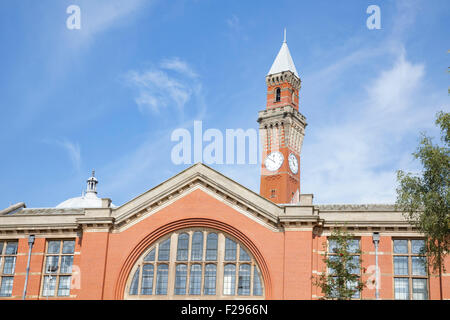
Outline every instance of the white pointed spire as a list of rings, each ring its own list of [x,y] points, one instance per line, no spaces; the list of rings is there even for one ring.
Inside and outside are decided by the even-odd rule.
[[[286,39],[286,27],[284,30],[284,40],[280,50],[268,74],[269,75],[279,73],[285,71],[291,71],[298,77],[299,77],[289,50]]]

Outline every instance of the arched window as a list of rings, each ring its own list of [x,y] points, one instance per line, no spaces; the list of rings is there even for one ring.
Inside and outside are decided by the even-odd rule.
[[[151,264],[145,264],[143,267],[143,271],[141,289],[141,294],[144,295],[151,295],[153,291],[153,286],[154,270],[154,266]]]
[[[276,88],[275,93],[275,102],[280,102],[281,100],[281,90],[280,88]]]
[[[204,295],[215,295],[216,293],[216,265],[214,264],[207,264],[205,270]]]
[[[230,299],[241,296],[256,299],[264,299],[264,289],[263,284],[258,266],[250,251],[234,238],[224,233],[209,229],[184,229],[165,236],[150,246],[137,261],[130,274],[126,287],[125,298],[134,299],[163,299],[172,297],[178,299],[207,296],[214,299]]]
[[[158,266],[157,273],[156,292],[157,295],[163,295],[167,294],[168,280],[168,265],[166,264],[162,264]]]
[[[186,288],[187,272],[187,268],[186,264],[179,264],[176,266],[175,287],[175,294],[178,295],[185,295],[186,293]]]
[[[186,233],[181,233],[183,234],[179,234],[178,239],[177,259],[179,261],[187,261],[188,259],[188,253],[189,239],[189,235]]]

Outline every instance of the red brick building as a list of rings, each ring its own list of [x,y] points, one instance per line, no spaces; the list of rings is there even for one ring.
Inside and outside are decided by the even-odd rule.
[[[67,200],[55,208],[28,208],[22,203],[0,211],[0,299],[59,299],[317,299],[323,295],[312,283],[312,276],[327,271],[322,259],[329,246],[327,238],[335,228],[345,228],[354,235],[353,248],[362,250],[354,258],[362,260],[363,271],[357,271],[367,286],[356,299],[375,299],[378,291],[379,299],[439,299],[441,290],[438,276],[429,272],[421,263],[421,236],[392,205],[322,205],[313,203],[313,196],[300,193],[300,154],[307,120],[299,111],[299,93],[301,82],[285,41],[267,77],[267,108],[259,113],[258,119],[263,146],[260,195],[200,163],[196,164],[119,207],[112,206],[110,199],[97,197],[97,178],[89,178],[85,196]],[[442,277],[442,298],[450,300],[450,278],[448,273]],[[29,241],[33,242],[30,255]],[[448,258],[445,265],[450,269]]]

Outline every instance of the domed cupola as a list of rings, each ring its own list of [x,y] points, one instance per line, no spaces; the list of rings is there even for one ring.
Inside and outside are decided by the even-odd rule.
[[[93,169],[92,176],[87,179],[87,187],[85,193],[80,197],[71,198],[57,205],[56,208],[102,208],[102,199],[97,196],[97,187],[98,181],[95,176],[95,172]],[[111,202],[111,207],[116,207],[112,204]]]

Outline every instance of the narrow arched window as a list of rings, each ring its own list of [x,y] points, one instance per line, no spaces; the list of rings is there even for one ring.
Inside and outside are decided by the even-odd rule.
[[[236,256],[237,246],[236,242],[229,238],[226,238],[225,245],[225,261],[234,261],[236,260]]]
[[[224,295],[234,295],[235,293],[236,268],[235,264],[227,264],[224,269],[224,273],[223,290]]]
[[[199,261],[202,260],[203,256],[203,233],[201,232],[194,232],[192,243],[192,249],[191,260],[195,261]]]
[[[216,233],[210,233],[207,235],[206,254],[206,260],[209,261],[216,261],[217,259],[217,253],[218,237]]]
[[[205,268],[204,285],[204,295],[215,295],[216,293],[216,265],[214,264],[207,264]]]
[[[188,259],[188,251],[189,239],[189,235],[186,233],[181,233],[178,237],[177,259],[179,261],[187,261]]]
[[[179,264],[176,266],[175,285],[175,294],[178,295],[184,295],[186,294],[186,290],[187,270],[187,266],[184,264]]]
[[[238,295],[250,295],[251,266],[248,264],[243,264],[239,266],[238,291]]]
[[[159,251],[158,260],[161,261],[167,261],[169,260],[170,250],[170,238],[160,244]]]
[[[145,264],[143,267],[142,281],[141,288],[141,294],[144,295],[152,295],[153,291],[154,268],[155,267],[151,264]]]
[[[160,264],[157,269],[156,294],[159,295],[163,295],[167,294],[168,271],[168,265],[164,264]]]
[[[280,102],[281,100],[281,90],[280,88],[276,88],[275,95],[275,102]]]
[[[138,293],[138,289],[139,277],[140,269],[139,266],[135,273],[132,280],[130,290],[130,295],[137,295]]]
[[[195,264],[191,265],[190,277],[190,281],[189,294],[192,295],[199,295],[201,294],[201,290],[202,270],[202,266],[199,264]]]
[[[263,293],[263,291],[259,274],[256,264],[253,269],[254,269],[253,280],[253,295],[257,296],[261,296]]]

